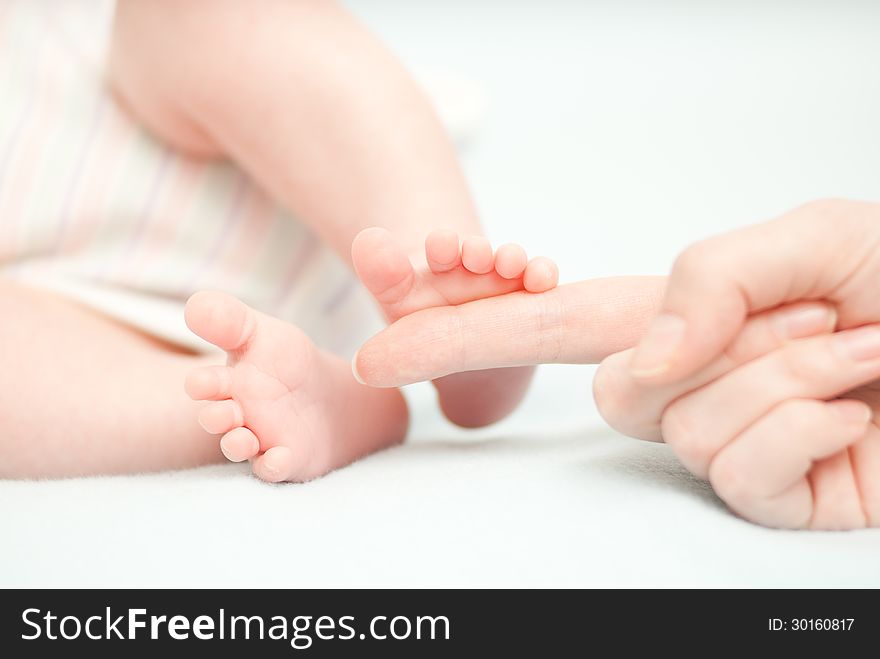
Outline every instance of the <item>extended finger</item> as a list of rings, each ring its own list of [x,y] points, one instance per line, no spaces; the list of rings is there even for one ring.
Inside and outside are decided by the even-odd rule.
[[[546,363],[596,363],[610,354],[632,347],[641,335],[657,308],[665,280],[659,277],[621,277],[586,281],[561,286],[540,294],[520,292],[483,299],[457,306],[429,308],[403,317],[365,343],[354,358],[353,369],[359,380],[372,386],[394,387],[465,371]]]

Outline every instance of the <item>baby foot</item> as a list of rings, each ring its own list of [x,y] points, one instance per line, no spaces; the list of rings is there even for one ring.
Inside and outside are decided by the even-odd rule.
[[[428,235],[425,244],[424,257],[420,255],[411,260],[389,231],[381,228],[368,228],[359,233],[353,242],[352,249],[353,264],[360,279],[380,304],[390,323],[415,311],[431,307],[453,305],[521,290],[537,293],[556,287],[558,276],[556,265],[549,259],[541,257],[528,261],[525,249],[515,244],[502,245],[494,254],[489,240],[479,236],[465,238],[460,245],[458,234],[451,231],[436,231]]]
[[[226,458],[236,462],[251,460],[255,476],[270,482],[303,481],[315,478],[373,451],[401,441],[406,433],[407,415],[405,403],[397,390],[376,390],[356,383],[347,361],[319,350],[299,328],[255,311],[226,293],[200,292],[190,298],[185,309],[186,324],[196,334],[227,352],[227,365],[199,368],[188,374],[185,391],[194,399],[209,401],[198,418],[206,432],[223,435],[219,443]]]
[[[556,287],[559,271],[551,260],[541,257],[529,261],[523,248],[513,244],[504,245],[494,253],[488,239],[481,237],[468,237],[460,244],[458,235],[450,231],[435,231],[426,238],[424,255],[411,260],[387,229],[369,228],[357,235],[352,246],[352,260],[358,276],[379,303],[389,321],[393,322],[401,317],[429,307],[453,305],[521,290],[538,293]],[[451,421],[466,427],[478,427],[497,421],[512,411],[524,396],[534,369],[525,367],[460,373],[435,380],[442,410]]]

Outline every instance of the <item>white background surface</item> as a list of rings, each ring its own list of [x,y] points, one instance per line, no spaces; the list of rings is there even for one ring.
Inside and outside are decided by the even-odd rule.
[[[602,426],[589,395],[590,367],[546,367],[521,411],[494,428],[470,434],[453,430],[434,410],[425,387],[414,388],[417,419],[411,441],[310,484],[274,486],[258,483],[243,466],[224,466],[179,473],[39,483],[0,482],[0,585],[240,586],[686,586],[880,586],[880,531],[837,534],[769,531],[740,521],[678,466],[665,447],[623,439]],[[448,69],[481,81],[491,98],[490,114],[478,140],[465,155],[466,168],[493,239],[519,241],[558,260],[564,280],[621,274],[665,272],[679,250],[699,237],[773,216],[801,202],[827,195],[880,199],[880,5],[873,3],[615,2],[531,2],[361,0],[349,4],[415,68]]]

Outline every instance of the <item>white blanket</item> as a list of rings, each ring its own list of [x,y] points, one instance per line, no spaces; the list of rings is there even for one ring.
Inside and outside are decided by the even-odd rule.
[[[411,441],[308,484],[269,486],[250,477],[246,466],[227,465],[177,473],[46,482],[0,482],[0,586],[854,586],[880,586],[880,530],[845,533],[778,532],[759,528],[732,516],[705,485],[689,477],[664,446],[624,439],[603,426],[589,400],[589,367],[553,367],[542,370],[527,404],[506,423],[469,435],[441,423],[425,386],[413,389],[416,421]],[[829,195],[880,199],[880,41],[876,37],[880,5],[871,3],[781,4],[716,3],[708,7],[662,3],[459,3],[374,0],[352,4],[412,65],[443,66],[485,81],[494,107],[478,144],[465,163],[493,237],[523,241],[531,250],[558,257],[564,279],[665,271],[681,247],[704,235],[772,216],[803,200]]]
[[[880,586],[880,532],[834,533],[782,532],[759,528],[733,517],[703,483],[697,482],[680,467],[665,446],[624,439],[592,422],[570,427],[570,419],[554,419],[557,396],[565,385],[586,389],[581,371],[560,369],[544,378],[518,421],[476,439],[456,437],[438,426],[420,429],[415,440],[307,484],[271,486],[255,480],[244,466],[232,465],[165,474],[31,483],[0,483],[4,528],[0,582],[4,586],[389,586],[412,587],[479,586]]]

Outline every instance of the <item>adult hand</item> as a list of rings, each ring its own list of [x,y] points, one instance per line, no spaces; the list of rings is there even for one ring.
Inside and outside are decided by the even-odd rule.
[[[732,509],[751,521],[775,527],[827,529],[857,528],[880,525],[880,432],[871,420],[880,407],[876,378],[880,377],[880,326],[873,325],[831,334],[836,318],[834,308],[824,303],[813,302],[790,305],[752,317],[723,354],[701,370],[679,382],[649,386],[632,376],[629,366],[633,349],[616,354],[603,361],[593,385],[598,408],[610,425],[628,435],[668,443],[686,467],[697,476],[709,480],[717,493]]]
[[[880,206],[841,201],[812,203],[776,220],[705,241],[686,251],[675,264],[660,314],[635,350],[613,355],[600,368],[594,386],[598,407],[611,425],[628,434],[668,442],[691,472],[710,481],[718,494],[735,510],[750,520],[772,526],[833,529],[880,525],[880,431],[871,420],[880,409],[880,324],[880,302],[874,290],[880,269]],[[815,300],[810,304],[760,311],[797,300]],[[836,328],[838,333],[813,336]]]
[[[810,203],[778,219],[698,243],[677,260],[661,305],[662,311],[636,349],[610,358],[600,369],[596,388],[600,409],[613,426],[636,436],[668,440],[693,472],[710,479],[730,506],[750,519],[770,525],[821,528],[849,528],[880,523],[880,432],[870,421],[870,408],[880,412],[880,328],[855,328],[880,321],[880,298],[873,290],[880,269],[880,205],[861,202],[825,201]],[[369,385],[394,386],[462,370],[550,362],[587,363],[639,339],[663,289],[664,280],[639,278],[585,282],[558,288],[551,296],[506,296],[408,317],[365,344],[355,366]],[[835,314],[837,336],[811,336],[832,329],[801,308],[801,319],[780,320],[781,306],[804,300],[818,301]]]

